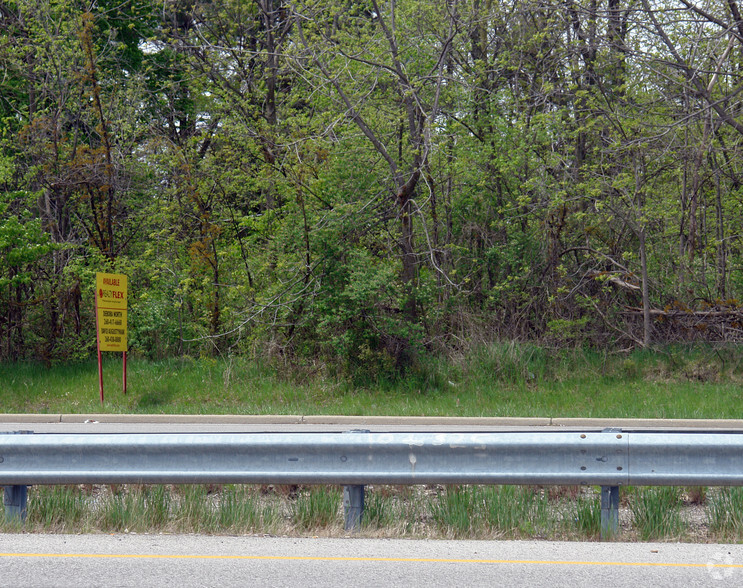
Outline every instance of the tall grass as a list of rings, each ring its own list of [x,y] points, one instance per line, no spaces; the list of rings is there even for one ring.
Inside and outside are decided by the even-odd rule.
[[[395,500],[390,496],[385,496],[380,493],[371,491],[366,493],[364,500],[364,513],[361,519],[361,525],[364,529],[373,530],[385,529],[393,526],[402,519],[399,501]]]
[[[93,531],[116,532],[186,532],[221,533],[271,532],[280,527],[283,519],[281,498],[272,495],[261,501],[259,489],[254,486],[233,485],[216,487],[197,485],[175,486],[150,485],[94,487],[74,486],[39,486],[29,488],[28,511],[25,527],[4,520],[0,512],[0,531],[21,530],[51,532],[86,532]]]
[[[726,487],[711,495],[708,501],[708,508],[707,512],[710,531],[718,537],[724,537],[738,542],[743,540],[743,488],[737,487],[730,488]]]
[[[231,485],[224,488],[219,497],[216,523],[218,529],[225,529],[235,533],[245,533],[261,531],[265,533],[271,533],[276,529],[281,519],[281,514],[277,507],[271,504],[262,504],[255,489],[241,485],[237,486]]]
[[[41,486],[29,488],[28,516],[24,526],[0,516],[0,532],[88,532],[141,533],[267,533],[289,535],[318,534],[343,534],[342,494],[339,487],[283,487],[242,485],[208,486],[133,485],[129,486]],[[452,538],[528,538],[598,540],[601,514],[598,490],[594,488],[514,486],[466,486],[441,487],[373,486],[368,490],[360,533],[372,536]],[[703,526],[689,527],[682,516],[681,505],[689,499],[688,489],[669,487],[654,488],[630,488],[623,491],[620,520],[624,520],[616,537],[621,540],[697,540],[701,537],[722,542],[743,540],[743,489],[735,488],[709,491],[706,501],[708,530]]]
[[[550,526],[550,513],[548,497],[537,489],[531,487],[513,486],[485,487],[486,519],[490,527],[509,536],[542,536]]]
[[[149,486],[134,485],[130,486],[110,486],[110,493],[99,498],[99,506],[91,515],[94,524],[101,530],[119,532],[134,532],[157,531],[167,529],[171,522],[173,514],[173,505],[170,491],[167,487],[160,485]]]
[[[27,508],[27,524],[31,526],[38,526],[53,532],[78,532],[86,530],[86,523],[87,498],[80,488],[75,486],[38,486],[34,492],[29,492]]]
[[[360,414],[482,416],[738,418],[743,359],[742,350],[666,349],[661,354],[644,351],[616,355],[588,350],[551,350],[533,345],[508,342],[482,346],[456,358],[424,357],[396,381],[354,383],[320,367],[313,371],[295,367],[272,365],[243,358],[205,359],[183,358],[159,361],[130,360],[128,395],[121,393],[121,361],[108,357],[104,363],[106,402],[102,408],[98,394],[97,368],[94,362],[47,367],[28,363],[0,364],[0,404],[6,412],[56,413],[110,413],[237,414]]]
[[[146,502],[140,492],[122,492],[112,495],[110,499],[104,502],[100,514],[99,524],[102,531],[127,532],[131,531],[138,532],[146,529],[159,530],[158,524],[148,525]]]
[[[450,486],[440,493],[437,500],[431,504],[431,517],[436,528],[448,536],[457,537],[469,536],[482,530],[482,525],[484,518],[483,490],[476,486]]]
[[[561,361],[554,361],[555,357],[551,357],[546,349],[530,344],[521,344],[513,342],[504,342],[477,348],[467,360],[469,367],[468,371],[473,378],[519,385],[526,383],[534,383],[550,378]]]
[[[218,514],[215,504],[214,497],[209,486],[199,485],[185,485],[176,487],[176,499],[172,506],[174,513],[173,515],[180,528],[188,532],[201,533],[213,533],[218,527]]]
[[[685,529],[685,524],[681,516],[682,489],[678,487],[642,487],[633,489],[628,498],[634,521],[634,526],[642,540],[660,540],[680,537]]]
[[[320,528],[339,527],[343,524],[340,512],[342,494],[340,488],[334,487],[316,486],[302,492],[298,495],[291,507],[291,521],[299,531],[308,531]]]
[[[601,514],[600,495],[590,497],[582,496],[578,496],[575,501],[571,502],[565,512],[563,521],[567,531],[571,533],[591,539],[595,539],[600,536],[601,528]]]
[[[430,511],[433,524],[440,534],[448,537],[489,536],[504,536],[509,538],[550,536],[560,527],[559,523],[561,516],[558,509],[552,508],[548,495],[538,488],[513,486],[448,486],[440,493],[437,500],[430,503]]]
[[[422,536],[426,534],[427,522],[430,518],[428,497],[419,495],[420,488],[405,486],[373,486],[366,493],[364,510],[361,522],[362,529],[373,534],[392,537],[407,536]]]

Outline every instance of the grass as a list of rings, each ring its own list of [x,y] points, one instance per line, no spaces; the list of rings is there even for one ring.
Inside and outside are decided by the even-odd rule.
[[[268,500],[262,500],[260,488],[254,486],[232,485],[213,487],[202,485],[167,486],[159,485],[95,486],[79,485],[39,486],[29,488],[28,513],[24,530],[28,531],[69,533],[94,532],[146,533],[153,532],[206,533],[235,533],[270,532],[281,527],[281,522],[289,517],[281,512],[286,506],[278,495]],[[16,521],[5,521],[0,512],[0,531],[22,530]]]
[[[578,496],[570,505],[563,520],[567,527],[571,529],[576,533],[592,540],[596,539],[600,536],[601,524],[601,511],[600,500],[590,497]]]
[[[541,537],[550,533],[549,529],[555,528],[548,496],[534,488],[511,486],[452,486],[445,489],[430,506],[433,524],[440,533],[451,538],[469,537],[473,535],[491,535],[509,537]]]
[[[268,533],[275,531],[281,518],[278,510],[267,504],[262,504],[256,492],[249,487],[241,486],[228,486],[223,489],[218,504],[218,511],[216,522],[218,529],[228,529],[237,533],[249,533],[261,530]]]
[[[644,351],[615,355],[580,350],[552,351],[528,345],[505,343],[480,348],[463,357],[448,360],[427,358],[398,380],[375,378],[360,386],[351,378],[334,377],[322,366],[270,366],[243,358],[205,359],[182,358],[163,361],[132,360],[129,364],[129,393],[121,394],[121,361],[108,355],[104,365],[106,402],[101,408],[95,362],[47,367],[31,363],[0,364],[0,404],[7,413],[297,414],[653,418],[743,418],[743,349],[671,348],[655,353]],[[340,533],[343,522],[339,488],[283,489],[237,486],[138,486],[116,487],[63,486],[30,488],[27,530],[55,532],[181,532],[298,534],[318,532]],[[596,538],[600,530],[600,509],[596,492],[520,487],[462,487],[373,487],[367,494],[362,534],[396,537]],[[680,503],[693,493],[706,510],[704,538],[743,541],[743,490],[716,490],[652,488],[623,491],[628,519],[617,538],[682,539],[700,531],[691,531],[681,515]],[[18,530],[18,524],[0,519],[0,531]]]
[[[597,493],[576,488],[555,487],[546,490],[540,487],[508,486],[452,486],[444,489],[430,505],[432,524],[440,535],[452,538],[471,537],[471,536],[517,538],[576,538],[597,539],[600,533],[600,501]]]
[[[4,412],[35,413],[293,414],[561,417],[654,418],[743,418],[743,349],[669,349],[656,353],[644,351],[613,355],[581,350],[551,351],[528,345],[508,343],[483,347],[457,359],[426,358],[398,380],[377,378],[362,385],[353,384],[354,379],[333,376],[322,366],[265,365],[245,358],[205,359],[180,358],[163,361],[130,360],[128,367],[128,394],[124,396],[121,389],[121,360],[108,354],[104,362],[105,405],[99,400],[96,362],[48,367],[31,363],[0,364],[0,402]]]
[[[89,533],[156,533],[265,534],[291,536],[344,536],[341,488],[334,486],[293,486],[201,485],[167,486],[158,485],[104,486],[79,486],[29,487],[28,517],[24,526],[0,517],[0,532]],[[600,532],[600,500],[598,488],[518,486],[367,486],[365,510],[358,536],[396,538],[436,538],[598,540]],[[623,489],[619,529],[614,541],[699,541],[743,542],[743,489],[713,489],[701,495],[702,505],[697,504],[688,489],[669,487]],[[692,505],[703,510],[705,516],[690,517],[683,507]]]
[[[497,532],[509,537],[534,537],[543,536],[550,525],[549,496],[537,489],[527,487],[509,486],[485,487],[483,499],[486,510],[485,517],[487,524]]]
[[[710,530],[715,536],[738,542],[743,541],[743,488],[736,487],[732,488],[723,488],[710,499],[710,503],[707,511]]]
[[[681,516],[681,487],[662,487],[636,488],[630,493],[630,509],[634,518],[634,525],[642,541],[677,539],[685,533],[685,524]]]
[[[432,504],[431,509],[432,522],[438,530],[457,538],[471,536],[473,531],[482,523],[483,509],[484,503],[481,488],[474,486],[455,486],[447,488],[438,496],[438,500]]]
[[[29,493],[27,508],[27,524],[58,532],[80,532],[80,527],[86,516],[88,505],[85,496],[78,487],[63,486],[59,487],[40,486],[35,488],[35,492]]]
[[[341,500],[342,492],[340,488],[319,486],[320,487],[311,487],[307,490],[300,493],[292,503],[290,511],[291,522],[298,531],[303,532],[321,528],[343,528],[343,518],[341,510]]]

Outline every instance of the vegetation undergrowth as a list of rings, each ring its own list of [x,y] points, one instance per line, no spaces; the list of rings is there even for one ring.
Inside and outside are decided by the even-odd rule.
[[[91,412],[188,414],[306,414],[570,417],[701,418],[740,418],[743,371],[743,351],[735,348],[666,348],[657,352],[637,351],[625,354],[612,354],[589,350],[551,350],[526,344],[503,343],[484,346],[456,358],[421,357],[408,371],[392,379],[388,374],[369,375],[365,381],[332,373],[328,366],[268,363],[239,357],[193,359],[188,357],[157,361],[133,358],[128,363],[128,394],[122,395],[122,365],[119,357],[107,355],[104,362],[105,405],[99,400],[96,362],[46,366],[34,363],[0,363],[0,400],[4,412],[29,413],[87,413]]]
[[[726,488],[721,489],[709,506],[708,513],[710,531],[714,534],[722,537],[726,537],[736,542],[743,542],[743,488],[738,487]]]
[[[145,485],[111,486],[70,485],[30,487],[26,525],[0,517],[0,532],[89,533],[174,533],[344,536],[342,494],[338,486],[185,485],[181,486]],[[426,486],[368,486],[361,528],[353,534],[369,537],[588,540],[600,539],[600,492],[595,487],[489,486]],[[695,489],[670,487],[622,489],[619,530],[613,540],[723,542],[743,541],[743,489]]]
[[[684,523],[681,516],[681,489],[677,487],[634,488],[630,496],[630,509],[632,513],[635,526],[641,539],[645,541],[666,538],[673,538],[683,535]]]

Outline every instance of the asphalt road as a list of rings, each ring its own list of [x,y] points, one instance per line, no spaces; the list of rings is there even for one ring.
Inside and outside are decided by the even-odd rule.
[[[340,587],[363,586],[548,586],[677,587],[708,586],[740,586],[743,582],[743,545],[648,544],[531,542],[378,540],[347,538],[343,539],[150,535],[30,535],[0,534],[0,585],[13,587],[162,586],[287,586]]]

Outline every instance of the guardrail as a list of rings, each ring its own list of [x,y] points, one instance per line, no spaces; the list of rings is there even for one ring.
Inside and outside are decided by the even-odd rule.
[[[335,484],[343,485],[346,528],[358,527],[363,513],[364,484],[492,484],[601,485],[602,538],[607,538],[617,531],[620,485],[670,485],[743,486],[743,433],[627,432],[612,428],[597,432],[387,433],[356,431],[345,433],[129,434],[46,434],[0,435],[0,485],[5,486],[6,516],[25,518],[27,485],[60,484],[158,483]]]

